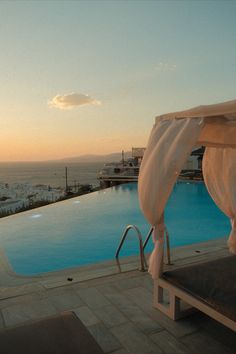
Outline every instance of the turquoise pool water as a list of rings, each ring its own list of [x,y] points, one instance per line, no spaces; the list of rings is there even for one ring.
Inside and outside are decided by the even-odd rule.
[[[75,198],[5,218],[0,220],[0,244],[8,258],[11,265],[16,273],[30,275],[76,266],[94,263],[105,260],[114,259],[115,252],[124,229],[129,224],[136,224],[144,236],[150,228],[139,209],[137,190],[137,185],[130,183]],[[177,183],[166,208],[166,223],[170,234],[171,246],[178,246],[212,239],[226,235],[230,231],[229,221],[217,208],[209,196],[203,183]],[[122,251],[121,256],[136,254],[139,250],[136,238],[131,231]],[[151,239],[147,251],[152,249]]]

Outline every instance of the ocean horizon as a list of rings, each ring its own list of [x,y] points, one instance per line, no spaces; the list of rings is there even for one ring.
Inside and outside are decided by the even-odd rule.
[[[99,185],[99,181],[97,179],[97,174],[104,164],[106,162],[69,162],[58,161],[54,162],[0,162],[0,183],[30,183],[33,185],[41,184],[53,187],[65,187],[66,182],[65,175],[65,167],[67,167],[68,184],[72,186],[76,184],[90,184],[95,187]]]

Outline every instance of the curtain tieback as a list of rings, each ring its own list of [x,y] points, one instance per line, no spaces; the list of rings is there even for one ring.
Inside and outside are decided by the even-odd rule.
[[[152,237],[154,244],[157,241],[164,242],[164,235],[166,228],[165,224],[163,223],[159,223],[161,224],[158,224],[154,226],[154,230],[152,236]]]

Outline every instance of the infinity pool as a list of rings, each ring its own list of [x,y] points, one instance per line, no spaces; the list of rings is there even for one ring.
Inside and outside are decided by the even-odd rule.
[[[0,246],[4,251],[14,271],[23,275],[30,275],[113,259],[123,231],[128,224],[136,224],[145,237],[150,227],[145,220],[139,208],[137,190],[137,185],[130,183],[75,198],[8,217],[0,220]],[[203,183],[178,183],[175,187],[167,206],[165,216],[172,247],[194,243],[221,237],[229,233],[230,228],[228,219],[219,211],[209,196]],[[120,256],[125,256],[139,253],[137,239],[131,231]],[[151,240],[147,251],[152,249]]]

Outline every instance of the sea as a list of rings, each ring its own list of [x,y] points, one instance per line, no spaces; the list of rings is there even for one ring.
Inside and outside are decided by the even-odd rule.
[[[94,187],[100,186],[97,178],[97,174],[104,164],[103,162],[93,162],[88,163],[82,162],[77,163],[75,162],[71,163],[61,162],[0,162],[0,183],[30,183],[33,185],[44,184],[53,187],[60,187],[65,188],[66,182],[66,166],[67,168],[67,177],[69,186],[74,186],[80,184],[90,184]]]

